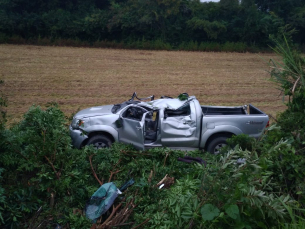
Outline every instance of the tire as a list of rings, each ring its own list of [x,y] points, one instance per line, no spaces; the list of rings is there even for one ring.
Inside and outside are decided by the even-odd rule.
[[[96,149],[105,148],[109,148],[112,144],[112,142],[107,136],[103,135],[95,135],[93,136],[88,140],[87,145],[93,145]]]
[[[228,145],[226,141],[226,139],[229,137],[221,136],[220,137],[214,138],[209,144],[207,148],[207,150],[208,152],[216,155],[220,153],[220,149],[223,147]]]

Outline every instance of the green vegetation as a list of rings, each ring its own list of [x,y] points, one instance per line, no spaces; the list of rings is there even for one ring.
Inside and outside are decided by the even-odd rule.
[[[216,156],[198,151],[187,153],[191,156],[201,157],[207,162],[207,166],[196,163],[190,164],[176,160],[186,153],[165,148],[157,148],[142,152],[136,151],[130,146],[115,144],[110,148],[96,150],[92,147],[86,147],[82,150],[72,149],[67,126],[69,121],[55,104],[51,104],[45,111],[36,106],[31,107],[20,122],[9,128],[5,128],[5,112],[2,113],[0,136],[0,226],[7,228],[37,228],[39,224],[44,228],[54,228],[57,223],[64,228],[91,228],[91,222],[84,217],[83,212],[86,202],[103,182],[113,181],[119,187],[132,177],[136,183],[127,189],[114,203],[116,213],[108,225],[124,228],[138,227],[151,228],[304,228],[305,159],[304,161],[305,145],[304,132],[305,128],[304,85],[304,58],[290,49],[286,42],[282,43],[278,42],[276,49],[283,58],[282,67],[273,61],[270,62],[272,66],[271,76],[278,81],[285,94],[291,97],[287,104],[287,110],[277,117],[277,123],[268,128],[263,136],[257,140],[252,139],[245,135],[236,136],[228,140],[230,147],[221,154]],[[159,189],[157,184],[166,174],[175,181],[168,183],[168,188]],[[98,225],[102,224],[109,217],[108,213]],[[2,99],[1,106],[6,105],[6,100]],[[128,210],[127,218],[121,217]]]
[[[23,121],[8,130],[4,130],[1,145],[1,162],[2,172],[1,187],[1,200],[4,206],[1,210],[2,222],[5,226],[13,228],[28,227],[35,228],[40,222],[50,226],[56,223],[72,228],[89,228],[91,223],[82,216],[78,216],[75,209],[84,209],[85,203],[99,186],[92,173],[89,160],[90,156],[96,173],[100,180],[108,180],[110,173],[119,170],[112,179],[119,187],[132,176],[136,182],[124,194],[123,204],[127,204],[130,198],[135,198],[136,206],[127,222],[134,222],[136,226],[149,218],[146,227],[171,228],[184,228],[191,224],[194,228],[205,227],[217,228],[227,226],[234,227],[271,228],[292,221],[289,211],[293,211],[293,217],[298,216],[300,204],[304,203],[304,173],[302,169],[305,162],[302,154],[297,154],[292,140],[277,139],[282,134],[279,128],[270,128],[267,135],[257,142],[242,135],[231,139],[235,143],[251,142],[251,148],[246,144],[248,149],[236,147],[220,156],[191,152],[190,155],[204,157],[208,165],[190,164],[177,161],[177,157],[184,157],[184,152],[156,148],[143,153],[134,151],[131,147],[118,144],[109,149],[97,150],[89,147],[82,150],[72,149],[63,113],[54,105],[44,111],[37,107],[32,107],[25,115]],[[156,185],[167,174],[176,180],[170,189],[159,189]],[[238,158],[246,158],[246,164],[236,164]],[[41,205],[43,210],[36,219],[35,213]]]
[[[2,0],[0,4],[0,42],[37,44],[42,45],[63,45],[125,48],[148,49],[218,51],[235,51],[239,52],[265,50],[268,46],[270,34],[276,36],[287,30],[293,31],[292,37],[300,46],[304,47],[305,34],[304,30],[305,10],[303,0],[272,0],[268,1],[256,0],[221,0],[217,3],[213,2],[202,3],[198,0],[115,0],[68,0],[63,2],[55,0],[48,1]]]

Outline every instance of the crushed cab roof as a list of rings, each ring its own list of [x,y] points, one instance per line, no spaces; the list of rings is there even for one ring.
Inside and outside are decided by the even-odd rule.
[[[185,100],[181,101],[180,99],[176,98],[169,98],[159,99],[147,102],[141,102],[142,105],[147,106],[153,109],[156,108],[162,109],[163,108],[173,109],[177,109],[183,105],[191,100],[196,99],[196,97],[194,96],[189,96],[187,100]]]

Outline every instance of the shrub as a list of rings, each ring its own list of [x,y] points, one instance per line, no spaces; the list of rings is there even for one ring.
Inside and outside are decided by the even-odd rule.
[[[46,227],[58,224],[67,225],[71,228],[90,227],[90,222],[81,215],[86,202],[100,185],[92,174],[92,167],[100,181],[106,182],[112,180],[119,187],[132,177],[136,183],[125,192],[126,201],[122,202],[123,206],[132,198],[137,206],[128,220],[136,225],[146,222],[145,227],[162,228],[184,228],[190,225],[195,228],[203,227],[220,228],[228,226],[241,227],[271,227],[289,221],[288,207],[293,209],[296,205],[295,200],[303,201],[304,186],[302,181],[304,177],[302,156],[295,153],[294,148],[287,140],[274,141],[278,138],[267,136],[274,131],[273,135],[277,136],[281,129],[272,127],[266,136],[257,142],[245,135],[237,136],[230,140],[232,144],[240,144],[219,156],[208,154],[203,155],[200,151],[189,152],[189,156],[201,156],[206,160],[207,166],[196,164],[189,164],[177,161],[177,157],[183,157],[185,152],[172,150],[165,148],[155,148],[145,152],[134,151],[130,145],[116,144],[107,149],[96,150],[92,147],[86,147],[82,150],[72,149],[65,116],[55,104],[44,110],[37,106],[33,107],[24,115],[24,119],[9,130],[4,130],[3,152],[0,156],[1,173],[0,200],[3,207],[0,211],[5,227],[34,227],[41,223]],[[175,178],[175,183],[168,189],[160,189],[155,185],[166,175]],[[244,158],[246,163],[237,164],[238,158]],[[39,216],[35,216],[41,206],[42,210]]]
[[[3,210],[3,217],[5,221],[5,226],[16,227],[22,227],[29,226],[30,219],[41,205],[44,210],[41,216],[46,216],[55,210],[54,220],[59,217],[65,216],[72,207],[81,208],[85,205],[83,200],[88,198],[94,188],[90,185],[90,166],[85,154],[81,151],[72,149],[64,115],[55,105],[44,111],[37,107],[32,107],[24,116],[23,121],[4,133],[3,150],[0,156],[0,167],[4,168],[2,184],[6,194],[6,203]],[[85,181],[89,181],[86,186]]]

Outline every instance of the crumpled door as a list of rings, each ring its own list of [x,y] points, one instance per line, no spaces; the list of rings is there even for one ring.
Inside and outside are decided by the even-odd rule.
[[[186,117],[181,116],[183,117],[170,117],[166,118],[163,122],[162,128],[163,132],[163,137],[175,137],[173,136],[180,137],[189,137],[193,135],[195,130],[196,130],[195,121],[191,120],[190,116],[184,116]]]
[[[192,120],[191,114],[187,116],[183,116],[171,117],[163,118],[161,125],[161,139],[162,145],[166,146],[175,147],[193,147],[197,139],[196,136],[196,120],[195,116]]]

